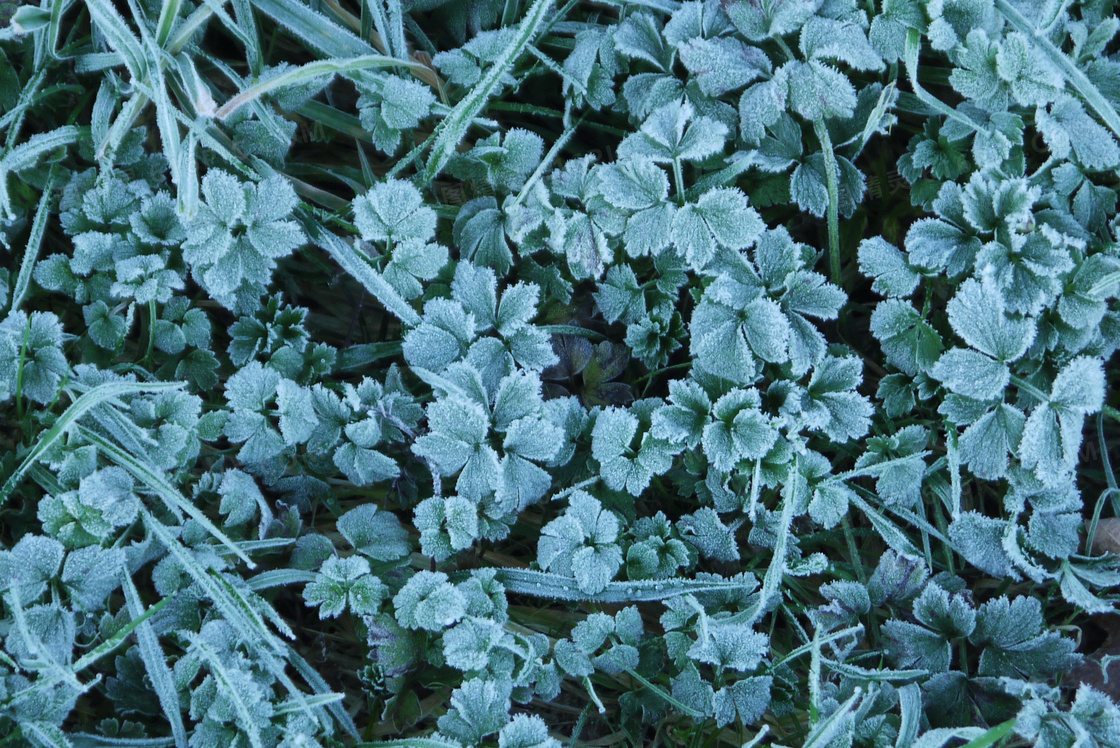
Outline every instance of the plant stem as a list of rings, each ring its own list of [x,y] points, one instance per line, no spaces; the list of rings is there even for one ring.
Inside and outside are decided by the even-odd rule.
[[[685,194],[682,169],[680,160],[674,157],[673,164],[673,170],[676,198],[679,205],[683,206],[685,203]]]
[[[154,323],[156,320],[156,303],[154,299],[148,301],[148,330],[147,347],[144,358],[145,367],[150,363],[153,353],[155,345],[155,332]]]
[[[31,323],[29,315],[28,321],[25,327],[23,338],[20,350],[19,363],[16,378],[15,396],[18,419],[22,421],[24,413],[22,394],[23,377]]]
[[[1011,383],[1040,401],[1040,403],[1047,403],[1050,397],[1044,393],[1033,385],[1020,377],[1012,375],[1010,379]]]
[[[815,120],[814,129],[821,144],[827,181],[828,199],[827,219],[828,227],[830,266],[832,281],[835,285],[840,286],[842,273],[840,251],[838,203],[838,168],[832,143],[827,128],[823,120]]]

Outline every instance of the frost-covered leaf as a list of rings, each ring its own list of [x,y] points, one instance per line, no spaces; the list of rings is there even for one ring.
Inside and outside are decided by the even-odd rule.
[[[1009,464],[1009,455],[1014,452],[1021,440],[1025,419],[1021,411],[1009,404],[1001,404],[979,418],[964,431],[959,440],[960,459],[978,477],[990,480],[1005,477]]]
[[[1099,360],[1079,356],[1062,369],[1054,381],[1049,401],[1038,405],[1027,419],[1019,446],[1019,456],[1023,466],[1034,471],[1040,480],[1050,484],[1060,481],[1077,463],[1082,437],[1082,426],[1085,416],[1100,409],[1104,394],[1104,374]]]
[[[626,490],[638,496],[648,485],[654,475],[660,475],[669,469],[675,450],[667,443],[645,431],[634,445],[638,429],[638,419],[624,409],[612,408],[601,412],[597,418],[592,434],[592,454],[600,464],[601,475],[608,486],[615,490]]]
[[[879,54],[868,41],[865,31],[855,23],[813,16],[804,24],[800,36],[800,46],[803,54],[810,59],[834,59],[845,63],[855,70],[881,70],[884,66]]]
[[[975,351],[964,349],[954,348],[942,355],[929,373],[932,377],[943,382],[948,389],[955,393],[972,399],[984,401],[996,399],[1002,395],[1010,380],[1010,373],[1007,365]]]
[[[364,239],[375,242],[429,241],[433,238],[436,225],[436,213],[426,205],[418,189],[409,182],[391,180],[373,185],[365,194],[355,199],[352,206],[356,224]]]
[[[919,276],[910,266],[906,255],[880,237],[864,240],[859,244],[858,257],[860,270],[866,275],[875,279],[872,285],[873,290],[881,295],[891,297],[906,297],[913,293],[919,282]]]
[[[871,332],[878,339],[889,362],[905,373],[912,376],[922,372],[928,372],[941,354],[942,346],[940,336],[907,302],[897,299],[890,299],[879,304],[871,317]]]
[[[708,420],[712,402],[704,390],[697,382],[690,380],[671,380],[669,384],[669,404],[658,409],[653,413],[651,433],[656,437],[674,442],[682,442],[690,448],[697,446],[703,435],[703,430]]]
[[[688,204],[680,208],[673,217],[670,237],[678,253],[683,255],[693,269],[699,271],[706,267],[720,246],[737,251],[751,246],[766,227],[754,209],[749,207],[746,196],[734,189],[720,189],[707,192],[694,204]]]
[[[721,726],[729,725],[738,721],[745,725],[754,724],[765,714],[770,706],[773,680],[772,676],[754,676],[738,680],[732,684],[716,691],[714,695],[713,705],[717,724]]]
[[[1113,168],[1120,162],[1120,147],[1111,133],[1089,116],[1080,102],[1069,96],[1062,96],[1047,109],[1040,108],[1036,114],[1035,121],[1052,154],[1059,158],[1068,158],[1072,153],[1083,166],[1092,170]]]
[[[751,41],[762,41],[770,37],[780,37],[797,31],[817,10],[822,4],[822,0],[722,0],[721,6],[739,30]]]
[[[737,561],[739,557],[739,550],[733,533],[720,519],[717,513],[710,508],[704,507],[691,514],[683,516],[678,522],[678,526],[684,539],[696,547],[702,556],[718,561]]]
[[[792,110],[809,121],[815,121],[837,118],[846,118],[851,116],[857,104],[857,99],[855,89],[847,77],[835,69],[815,60],[807,62],[789,62],[786,67],[789,84],[789,105]],[[742,5],[752,4],[748,1]]]
[[[958,276],[971,266],[981,246],[981,242],[978,238],[947,222],[934,218],[923,218],[913,224],[907,233],[905,243],[910,263],[923,270],[946,271],[949,277]]]
[[[702,92],[710,96],[718,96],[739,88],[770,72],[771,68],[769,59],[760,49],[748,46],[739,40],[729,37],[720,37],[709,39],[697,37],[679,46],[680,60],[695,79]]]
[[[363,558],[356,556],[341,558],[333,556],[325,560],[316,580],[305,587],[304,598],[308,606],[319,606],[319,618],[336,617],[348,609],[356,615],[371,615],[377,612],[386,594],[386,589],[379,579],[371,575],[369,563]]]
[[[440,731],[469,745],[476,745],[485,737],[501,730],[509,722],[510,694],[510,682],[484,678],[472,678],[454,690],[450,698],[451,710],[437,720]]]
[[[1073,653],[1076,647],[1074,640],[1063,638],[1059,633],[1045,630],[1040,601],[1031,597],[1017,597],[1013,600],[1001,596],[979,607],[974,631],[969,640],[983,648],[977,673],[983,676],[1003,676],[1031,679],[1049,678],[1078,662],[1081,658]]]
[[[392,512],[378,510],[375,504],[365,504],[354,508],[339,517],[337,524],[338,530],[356,551],[377,561],[391,561],[404,557],[413,549],[408,539],[408,532]]]
[[[63,378],[69,371],[69,364],[62,350],[63,339],[63,329],[59,318],[52,312],[33,312],[29,315],[19,311],[12,311],[0,324],[0,395],[6,397],[20,390],[23,395],[41,404],[51,403],[58,391]]]
[[[219,511],[226,516],[224,524],[230,528],[250,522],[259,512],[262,516],[262,526],[267,525],[267,520],[271,519],[271,514],[260,490],[252,476],[240,470],[231,469],[223,473],[218,492],[221,497]]]
[[[727,127],[718,121],[696,113],[695,108],[688,102],[678,102],[655,109],[642,125],[639,131],[626,137],[618,148],[618,158],[644,157],[659,163],[671,163],[675,160],[684,161],[698,161],[723,150],[725,139],[728,133]]]
[[[617,542],[620,527],[617,517],[611,512],[603,509],[599,501],[585,492],[578,491],[569,498],[569,507],[565,514],[544,526],[538,545],[538,559],[542,569],[574,577],[579,588],[585,592],[594,593],[602,591],[613,578],[622,564],[623,556]]]
[[[985,572],[999,578],[1015,575],[1011,562],[1003,546],[1002,541],[1007,522],[985,516],[976,512],[963,512],[950,526],[949,535],[955,546],[968,562]]]
[[[847,514],[851,497],[854,493],[843,484],[835,483],[824,483],[813,491],[813,497],[808,506],[809,515],[816,522],[828,529],[835,528]]]
[[[183,257],[191,267],[192,276],[221,304],[237,311],[250,311],[270,281],[276,260],[289,254],[305,241],[304,234],[296,222],[288,220],[297,203],[295,192],[290,183],[279,175],[270,176],[258,184],[240,182],[233,174],[214,168],[202,179],[202,193],[207,200],[195,217],[186,224],[187,240],[183,245]]]
[[[0,591],[6,591],[18,585],[20,599],[26,603],[34,601],[47,589],[47,582],[58,574],[65,552],[64,545],[55,539],[36,535],[26,534],[9,550],[0,551]]]
[[[471,150],[453,159],[449,165],[449,170],[453,175],[464,179],[487,184],[492,188],[513,192],[521,189],[527,178],[539,164],[544,151],[544,143],[538,134],[519,128],[512,128],[502,133],[496,133],[477,142]]]
[[[504,726],[499,733],[498,740],[499,748],[560,748],[561,744],[558,740],[549,736],[547,725],[541,717],[534,715],[519,714],[514,716],[510,723]]]

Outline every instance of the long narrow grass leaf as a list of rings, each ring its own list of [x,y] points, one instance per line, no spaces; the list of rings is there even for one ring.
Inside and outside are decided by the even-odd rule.
[[[85,0],[91,18],[113,49],[122,56],[133,80],[145,80],[148,75],[148,59],[141,42],[132,31],[125,20],[109,0]]]
[[[605,589],[597,593],[588,593],[580,590],[574,578],[554,573],[523,569],[505,568],[497,570],[497,577],[510,593],[549,599],[615,604],[658,601],[689,594],[743,592],[756,590],[759,582],[751,576],[740,579],[689,579],[645,580],[608,583]]]
[[[364,55],[364,56],[345,59],[318,60],[284,72],[259,83],[239,93],[218,109],[216,116],[221,119],[226,119],[239,108],[249,102],[257,99],[265,94],[282,88],[296,85],[327,76],[374,68],[391,67],[414,67],[409,63],[382,55]]]
[[[60,415],[51,428],[39,435],[38,439],[0,489],[0,507],[3,505],[31,466],[37,462],[79,419],[99,404],[128,394],[149,393],[182,389],[182,383],[172,382],[147,383],[142,382],[109,382],[97,386],[80,396]]]
[[[256,565],[243,550],[205,515],[201,510],[188,500],[173,486],[167,480],[158,469],[129,454],[118,446],[90,429],[79,427],[82,437],[99,448],[113,462],[126,470],[134,477],[155,493],[171,510],[188,516],[196,521],[212,536],[253,569]]]
[[[343,269],[357,280],[381,303],[384,308],[406,324],[414,327],[420,324],[420,316],[380,274],[367,262],[359,256],[358,252],[339,237],[322,227],[318,226],[313,229],[312,237]]]
[[[188,740],[172,672],[151,623],[143,619],[136,628],[137,639],[142,660],[165,717],[170,725],[176,748],[186,748]],[[123,575],[123,587],[127,604],[135,621],[144,614],[142,603],[130,575],[126,571]]]
[[[233,598],[225,586],[220,584],[211,573],[200,565],[191,551],[172,534],[171,530],[145,509],[141,509],[141,515],[146,528],[176,559],[190,577],[199,584],[203,591],[214,603],[223,616],[246,641],[260,645],[263,650],[274,655],[281,650],[281,645],[260,616],[252,607]]]
[[[516,34],[478,82],[456,106],[452,113],[440,123],[426,165],[417,180],[422,184],[429,185],[447,164],[475,118],[496,91],[501,81],[535,37],[552,6],[551,0],[536,0],[519,26]]]
[[[20,263],[20,268],[12,294],[9,306],[10,310],[14,311],[20,308],[30,286],[33,271],[36,264],[50,214],[50,208],[54,183],[53,170],[43,190]]]

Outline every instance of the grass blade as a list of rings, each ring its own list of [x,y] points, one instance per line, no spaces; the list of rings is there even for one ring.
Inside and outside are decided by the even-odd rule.
[[[30,167],[42,156],[57,148],[72,144],[77,140],[79,133],[78,128],[71,126],[64,126],[48,132],[34,135],[25,142],[10,149],[0,161],[0,211],[10,219],[16,218],[11,205],[7,184],[9,174]]]
[[[187,748],[188,742],[172,673],[150,621],[144,620],[136,628],[136,632],[142,659],[158,699],[171,728],[176,748]],[[124,573],[123,588],[130,613],[136,621],[142,614],[143,607],[137,590],[130,576]]]
[[[30,286],[33,271],[45,233],[46,225],[51,213],[50,209],[52,193],[54,184],[54,174],[52,170],[43,191],[25,248],[9,307],[11,311],[18,310]]]
[[[155,39],[156,43],[161,47],[165,47],[170,36],[172,28],[179,14],[181,6],[181,0],[164,0],[157,23]]]
[[[679,579],[612,582],[600,593],[586,593],[579,589],[574,578],[558,574],[525,569],[503,568],[497,571],[497,578],[506,588],[509,593],[559,600],[619,604],[639,602],[652,602],[689,594],[729,592],[758,589],[757,581],[752,575],[744,579],[712,580]]]
[[[419,315],[380,274],[361,257],[356,250],[339,237],[320,226],[315,226],[310,232],[313,240],[330,254],[333,259],[348,273],[356,279],[381,303],[384,308],[407,325],[414,327],[419,325],[421,320]]]
[[[100,645],[75,662],[72,668],[73,672],[80,672],[121,645],[136,628],[147,621],[169,603],[174,597],[166,597],[161,600],[139,614],[120,630]]]
[[[281,568],[263,572],[247,580],[251,590],[257,591],[294,584],[303,584],[315,581],[319,576],[314,572],[287,568]]]
[[[287,71],[281,74],[256,84],[236,95],[220,108],[215,115],[220,119],[225,119],[242,106],[259,98],[269,92],[285,87],[292,86],[330,75],[374,68],[389,67],[418,67],[409,63],[382,55],[373,54],[347,59],[332,59],[315,61]]]
[[[256,611],[246,603],[233,600],[225,586],[219,584],[217,579],[196,561],[192,552],[173,535],[170,528],[161,522],[145,509],[141,509],[141,516],[150,533],[176,558],[184,569],[214,603],[218,610],[246,641],[259,643],[264,651],[275,654],[281,651],[280,643]]]
[[[428,161],[418,179],[421,184],[429,185],[450,160],[474,119],[496,91],[502,78],[513,66],[532,41],[545,19],[552,6],[551,0],[536,0],[519,26],[518,32],[481,79],[455,107],[451,114],[444,119],[437,128]]]
[[[379,51],[349,31],[307,6],[292,0],[252,0],[254,6],[263,14],[270,17],[291,34],[319,53],[331,58],[350,58],[375,54]],[[408,68],[415,77],[438,91],[442,90],[442,81],[433,69],[419,64],[409,64]],[[360,28],[360,21],[354,28]]]
[[[257,566],[240,547],[219,528],[199,509],[191,502],[185,499],[179,491],[167,481],[160,471],[132,456],[116,445],[100,435],[84,427],[79,427],[79,431],[84,439],[95,445],[113,462],[127,471],[159,496],[171,510],[189,516],[205,528],[210,534],[251,568]]]
[[[125,20],[116,9],[110,0],[85,0],[92,21],[104,35],[110,47],[121,55],[133,80],[146,80],[148,76],[148,61],[140,41],[132,32]]]
[[[179,389],[184,385],[179,382],[147,383],[139,382],[108,382],[95,387],[76,399],[58,419],[50,429],[40,434],[35,444],[26,455],[15,471],[8,477],[0,491],[0,506],[3,506],[9,496],[33,464],[51,447],[83,416],[96,406],[124,395],[165,391]]]

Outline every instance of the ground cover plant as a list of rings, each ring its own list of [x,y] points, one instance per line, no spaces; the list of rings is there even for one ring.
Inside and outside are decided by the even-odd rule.
[[[569,746],[1117,746],[1120,572],[1120,496],[1110,457],[1120,430],[1111,358],[1120,342],[1120,220],[1117,215],[1120,120],[1120,23],[1113,0],[50,0],[38,6],[3,2],[0,11],[0,746],[547,748]]]

